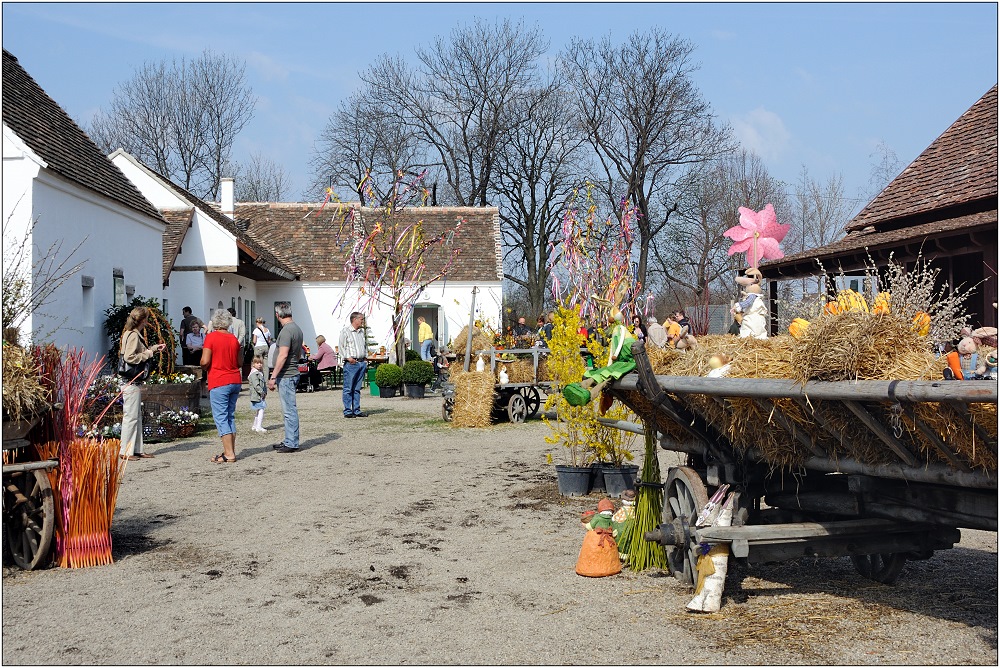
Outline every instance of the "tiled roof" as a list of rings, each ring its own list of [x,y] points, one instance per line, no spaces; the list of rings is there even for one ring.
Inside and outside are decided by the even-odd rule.
[[[343,281],[345,277],[345,263],[350,251],[347,237],[340,232],[339,216],[345,204],[328,205],[320,212],[320,203],[236,203],[236,219],[240,225],[246,225],[248,234],[273,248],[276,253],[301,269],[300,278],[304,281]],[[452,230],[459,218],[465,221],[453,244],[462,250],[447,274],[447,281],[498,282],[500,269],[499,244],[499,213],[495,207],[416,207],[405,209],[399,215],[402,226],[422,221],[425,237],[431,237]],[[427,259],[428,270],[435,273],[450,256],[450,251],[440,249]]]
[[[986,198],[996,198],[998,194],[998,146],[997,142],[998,92],[996,84],[940,136],[855,217],[846,227],[847,231],[859,230],[869,226],[879,227],[888,221],[926,212],[964,204]]]
[[[190,207],[185,209],[173,210],[162,210],[160,213],[168,225],[163,234],[163,280],[166,282],[174,264],[184,238],[193,218],[194,208]]]
[[[3,49],[2,92],[2,121],[33,151],[47,163],[48,169],[64,178],[160,221],[160,215],[139,191],[21,66],[16,58]]]
[[[992,230],[996,234],[998,219],[998,210],[973,214],[929,222],[913,226],[881,231],[871,227],[849,233],[843,238],[825,246],[786,256],[780,260],[765,263],[760,266],[761,273],[768,278],[780,276],[797,276],[820,271],[816,258],[828,265],[831,260],[856,254],[867,249],[871,252],[898,247],[907,242],[925,242],[941,237],[953,235],[957,232],[975,232]],[[828,271],[833,270],[831,266],[825,266]]]

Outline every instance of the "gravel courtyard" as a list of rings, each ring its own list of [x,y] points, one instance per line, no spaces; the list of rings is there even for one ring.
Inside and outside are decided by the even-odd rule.
[[[454,428],[441,421],[440,399],[362,398],[368,419],[343,420],[339,390],[297,395],[302,422],[302,452],[282,455],[270,450],[281,434],[280,403],[274,395],[265,422],[271,433],[255,435],[245,391],[238,408],[237,464],[209,463],[222,447],[213,432],[148,448],[157,458],[128,464],[113,527],[115,564],[101,568],[28,572],[3,569],[2,661],[5,665],[52,664],[997,664],[997,534],[963,530],[962,544],[927,561],[908,563],[895,587],[860,579],[847,559],[798,561],[731,571],[722,611],[705,617],[684,613],[690,590],[662,572],[593,579],[578,577],[573,569],[582,539],[578,516],[598,500],[560,498],[547,451],[559,462],[563,455],[542,440],[548,429],[538,420],[480,430]],[[679,463],[674,453],[660,452],[661,467]]]

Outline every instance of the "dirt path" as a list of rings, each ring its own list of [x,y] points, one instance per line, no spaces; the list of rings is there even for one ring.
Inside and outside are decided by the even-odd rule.
[[[218,466],[207,460],[222,449],[216,437],[203,436],[150,447],[157,459],[129,463],[113,529],[116,564],[87,570],[3,571],[3,664],[802,664],[997,664],[997,534],[965,531],[961,547],[906,566],[897,586],[880,586],[857,577],[848,560],[803,560],[733,573],[722,612],[697,618],[683,613],[690,591],[662,572],[591,579],[575,576],[574,566],[583,535],[577,517],[598,500],[558,497],[543,423],[501,424],[489,430],[454,429],[440,421],[440,399],[362,399],[368,419],[343,420],[337,391],[299,395],[303,451],[293,455],[274,454],[269,446],[280,438],[280,411],[275,400],[265,422],[272,432],[261,437],[249,431],[251,416],[245,396],[239,400],[238,463]],[[673,453],[661,453],[664,469]]]

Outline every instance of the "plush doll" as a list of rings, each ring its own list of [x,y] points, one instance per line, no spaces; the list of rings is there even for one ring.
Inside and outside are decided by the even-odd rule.
[[[985,380],[997,380],[997,352],[994,350],[982,356],[980,363],[976,370],[976,377]]]
[[[972,379],[975,374],[978,363],[977,346],[972,338],[964,337],[958,344],[957,349],[947,354],[946,358],[948,366],[943,373],[945,379],[954,380],[961,380]]]
[[[740,323],[740,338],[751,337],[762,339],[767,339],[767,309],[763,299],[760,285],[763,275],[756,269],[752,268],[745,271],[746,275],[737,277],[736,282],[743,287],[744,298],[732,309],[732,314],[743,314]]]
[[[731,358],[725,354],[716,354],[709,358],[708,364],[711,370],[705,376],[715,378],[728,376],[731,366]]]
[[[584,525],[587,530],[580,552],[576,566],[576,574],[588,577],[602,577],[616,574],[621,572],[621,563],[619,557],[617,544],[613,536],[612,517],[614,513],[614,503],[609,499],[605,498],[600,501],[597,508],[597,513]]]
[[[583,406],[601,393],[605,385],[613,379],[618,379],[635,369],[635,363],[632,357],[631,345],[636,340],[624,324],[624,316],[618,305],[626,290],[626,286],[622,285],[616,291],[616,305],[612,307],[611,316],[614,324],[609,349],[609,356],[607,366],[588,370],[584,374],[583,380],[578,383],[571,383],[563,388],[563,396],[571,406]],[[610,407],[610,394],[606,398],[602,396],[601,415]],[[593,300],[609,306],[612,302],[592,296]]]

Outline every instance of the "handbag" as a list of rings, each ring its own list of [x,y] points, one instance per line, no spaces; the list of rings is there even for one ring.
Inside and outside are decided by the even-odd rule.
[[[129,382],[133,382],[143,379],[147,373],[149,365],[152,360],[152,358],[137,365],[130,364],[125,359],[124,355],[120,355],[118,375]]]

